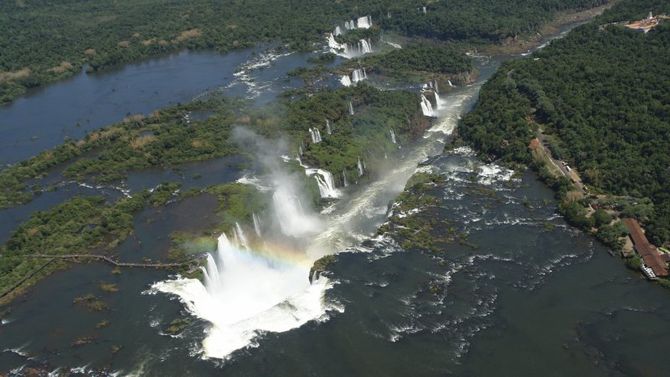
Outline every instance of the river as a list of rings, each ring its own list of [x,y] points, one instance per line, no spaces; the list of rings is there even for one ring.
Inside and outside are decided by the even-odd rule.
[[[641,279],[590,237],[568,226],[557,213],[553,194],[529,171],[518,177],[495,165],[482,163],[466,147],[441,153],[441,146],[463,112],[468,111],[476,99],[479,87],[499,65],[496,60],[482,63],[480,82],[443,96],[447,104],[432,132],[379,181],[347,193],[347,201],[326,218],[332,231],[323,236],[345,251],[339,254],[328,275],[334,286],[325,293],[325,301],[340,309],[327,311],[324,317],[287,332],[262,334],[251,347],[235,351],[228,360],[203,359],[201,343],[208,324],[192,316],[176,298],[150,290],[153,283],[170,278],[165,272],[128,270],[116,275],[106,264],[77,265],[44,280],[11,305],[0,326],[0,373],[21,374],[30,366],[82,375],[125,375],[422,376],[541,375],[618,376],[666,376],[665,350],[670,346],[670,302],[666,291]],[[207,90],[230,85],[239,66],[254,59],[251,50],[223,56],[187,53],[133,66],[98,77],[82,75],[27,97],[0,111],[3,136],[3,162],[12,163],[58,143],[62,136],[76,137],[93,128],[121,119],[125,113],[147,112],[164,105],[190,99]],[[387,219],[387,202],[395,197],[419,160],[438,154],[421,168],[441,174],[447,179],[430,190],[438,199],[438,222],[467,235],[467,243],[452,242],[440,253],[401,248],[394,234],[371,238],[377,226]],[[135,233],[117,248],[124,259],[155,258],[165,253],[171,231],[204,229],[215,222],[213,197],[199,196],[159,209],[146,209],[135,218]],[[219,181],[233,181],[240,174],[227,161],[193,165],[194,170],[221,174]],[[92,293],[103,297],[110,309],[93,313],[73,304],[73,299]],[[142,187],[173,172],[153,172],[131,178],[133,187]],[[178,337],[167,333],[173,319],[189,319],[184,331]],[[104,293],[97,288],[101,282],[118,284],[119,293]],[[345,223],[365,224],[347,238]],[[117,100],[104,101],[88,98],[103,93]],[[31,115],[44,106],[53,107],[48,115]],[[66,101],[65,108],[79,110],[57,112],[58,101]],[[260,99],[245,86],[241,95]],[[58,130],[46,128],[40,120],[57,124]],[[187,77],[180,84],[155,81],[171,81],[176,77]],[[22,130],[17,118],[31,125]],[[281,78],[270,70],[262,74]],[[79,128],[73,124],[91,119]],[[281,79],[279,87],[291,86]],[[415,208],[422,217],[424,208]]]

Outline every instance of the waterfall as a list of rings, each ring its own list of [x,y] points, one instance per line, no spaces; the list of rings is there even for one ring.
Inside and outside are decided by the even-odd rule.
[[[326,131],[328,135],[332,135],[332,130],[330,122],[327,118],[326,121]]]
[[[466,111],[471,98],[476,97],[478,87],[463,88],[463,96],[450,96],[449,116],[433,126],[436,132],[426,132],[426,144],[409,150],[406,156],[394,162],[392,169],[381,170],[374,184],[359,186],[350,200],[340,202],[336,212],[321,219],[309,209],[308,202],[300,203],[300,185],[283,172],[271,172],[267,186],[272,186],[273,193],[267,215],[272,217],[263,217],[263,240],[252,242],[254,250],[245,250],[230,241],[223,234],[219,239],[219,249],[207,256],[202,280],[187,278],[176,278],[155,283],[151,289],[177,296],[191,315],[207,323],[201,349],[196,349],[205,358],[227,359],[232,352],[249,347],[263,347],[264,333],[272,339],[278,338],[275,334],[298,328],[311,320],[325,318],[326,310],[335,310],[331,301],[323,295],[330,285],[325,275],[313,280],[311,286],[307,277],[316,257],[337,250],[344,250],[353,243],[358,244],[360,224],[376,225],[377,217],[370,218],[371,210],[380,209],[380,223],[386,210],[386,204],[399,193],[407,180],[416,170],[420,161],[443,150],[446,138],[457,126],[457,115]],[[357,168],[364,168],[361,152]],[[347,171],[342,171],[343,181],[347,181]]]
[[[372,21],[370,16],[366,16],[358,18],[357,23],[357,28],[362,29],[367,29],[371,27],[372,25]]]
[[[336,189],[333,176],[331,172],[321,169],[306,169],[305,172],[308,176],[313,176],[317,182],[321,198],[326,199],[336,199],[341,197],[341,193]]]
[[[433,88],[436,93],[439,93],[438,82],[437,80],[434,80],[433,84]]]
[[[359,176],[363,176],[364,172],[364,168],[361,160],[359,156],[357,163],[357,165]]]
[[[402,46],[399,44],[384,40],[383,41],[383,42],[389,45],[394,48],[398,49],[402,49]]]
[[[440,110],[442,106],[442,101],[437,91],[434,92],[434,93],[436,105],[436,110]]]
[[[299,146],[299,151],[298,149],[299,155],[300,156],[302,156],[304,153],[303,147],[301,146]]]
[[[422,9],[423,14],[427,14],[427,10],[426,6],[423,6]]]
[[[252,215],[253,223],[255,232],[258,237],[260,237],[262,236],[261,227],[261,222],[259,218],[255,212]]]
[[[238,241],[240,245],[244,248],[248,250],[250,249],[250,246],[247,238],[243,230],[237,221],[235,224],[235,237]]]
[[[393,129],[389,129],[391,138],[393,144],[397,144],[396,136],[394,131]]]
[[[329,47],[332,50],[340,50],[344,48],[344,46],[336,41],[335,36],[331,33],[330,33],[327,38]]]
[[[342,31],[340,27],[341,26],[336,26],[336,27],[333,34],[335,35],[333,36],[337,36],[342,35]]]
[[[331,32],[328,36],[327,41],[328,39],[328,45],[331,53],[350,59],[348,51],[347,53],[348,45],[346,44],[341,44],[336,41],[335,37]]]
[[[322,138],[319,130],[317,129],[319,128],[309,128],[310,138],[311,136],[312,143],[316,144],[321,142],[322,140]]]
[[[296,159],[300,166],[304,168],[308,168],[308,166],[304,164],[303,163],[299,155]]]
[[[387,13],[387,18],[389,19],[393,17],[391,17],[391,13],[389,10]]]
[[[450,87],[454,88],[456,86],[454,85],[453,84],[450,80],[447,80]]]
[[[350,87],[352,84],[352,82],[349,76],[347,75],[343,75],[340,80],[341,84],[346,87]]]
[[[434,112],[433,107],[430,101],[426,98],[424,94],[421,94],[421,106],[423,115],[429,117],[436,117],[435,110]]]
[[[264,252],[245,250],[222,234],[218,239],[217,251],[207,255],[206,267],[202,269],[203,273],[203,282],[193,279],[182,279],[156,283],[153,287],[157,290],[178,295],[192,313],[210,324],[206,331],[206,336],[202,343],[203,352],[206,357],[223,359],[235,351],[249,346],[262,332],[284,332],[301,326],[325,313],[326,308],[322,295],[329,286],[327,279],[321,278],[310,283],[308,279],[309,271],[313,261],[303,257],[294,263],[284,251],[270,251],[280,257],[269,258]]]
[[[372,46],[370,41],[366,39],[362,39],[354,45],[344,44],[344,54],[340,56],[342,56],[349,59],[358,57],[368,53],[372,53],[373,51]]]
[[[360,46],[361,54],[371,53],[373,51],[372,48],[370,41],[365,39],[361,39],[359,43],[360,43]]]
[[[349,111],[350,115],[354,116],[353,115],[355,114],[354,111],[353,105],[351,101],[349,103]]]
[[[363,68],[358,68],[360,69],[355,69],[352,73],[352,78],[350,82],[357,83],[366,79],[367,79],[367,75],[365,69]]]
[[[344,169],[342,173],[343,177],[343,185],[344,187],[348,187],[349,186],[347,176],[346,169]]]
[[[354,21],[352,20],[350,21],[346,21],[345,24],[345,29],[350,30],[356,29],[356,25]]]
[[[279,185],[272,196],[273,209],[281,230],[282,234],[291,237],[300,237],[315,233],[320,230],[321,226],[320,220],[308,212],[303,206],[296,194],[297,190],[293,187],[284,185]]]
[[[342,44],[337,41],[333,33],[329,33],[327,39],[329,48],[331,52],[338,55],[348,59],[354,58],[369,53],[373,52],[372,46],[370,41],[362,38],[359,42],[354,45],[346,44]]]

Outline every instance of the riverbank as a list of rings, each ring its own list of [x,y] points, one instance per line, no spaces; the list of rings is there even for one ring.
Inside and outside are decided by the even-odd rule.
[[[482,54],[489,55],[513,55],[527,53],[538,47],[545,45],[554,38],[560,36],[573,28],[585,23],[594,18],[602,14],[607,10],[612,8],[615,4],[622,0],[609,0],[608,3],[594,8],[576,11],[567,11],[559,12],[553,21],[544,24],[536,34],[528,36],[520,36],[506,39],[497,45],[491,45],[478,48]]]
[[[650,116],[645,112],[635,112],[625,120],[604,121],[616,119],[615,114],[641,106],[651,106],[660,110],[665,106],[645,98],[650,95],[664,96],[661,83],[670,79],[666,71],[655,64],[667,51],[667,28],[645,34],[627,30],[624,26],[601,27],[603,23],[610,24],[612,19],[635,19],[651,9],[655,12],[666,12],[667,5],[662,2],[643,4],[620,0],[606,16],[599,17],[527,59],[507,63],[484,87],[477,107],[467,116],[459,129],[459,134],[487,160],[497,160],[510,166],[520,167],[529,166],[536,170],[561,201],[559,209],[570,223],[594,236],[618,253],[627,242],[628,231],[620,220],[624,218],[635,218],[643,225],[652,244],[663,246],[670,242],[670,203],[663,188],[667,183],[667,177],[653,173],[669,164],[666,154],[646,153],[644,148],[655,150],[668,142],[660,140],[658,135],[667,135],[667,118],[663,109]],[[648,67],[645,72],[654,72],[651,76],[639,75],[640,67]],[[497,112],[501,108],[506,108],[505,119]],[[639,259],[626,264],[640,267]],[[625,257],[633,257],[629,244]],[[590,84],[598,79],[597,89]],[[661,284],[668,285],[666,280],[658,279]]]
[[[123,1],[116,3],[96,1],[85,4],[29,4],[9,2],[0,5],[2,13],[14,15],[8,21],[7,30],[14,40],[6,40],[7,49],[0,60],[0,103],[9,104],[29,91],[77,75],[86,66],[89,71],[99,71],[184,50],[196,51],[213,50],[223,53],[235,52],[242,48],[272,41],[282,44],[290,51],[309,51],[322,34],[332,30],[332,21],[372,14],[375,23],[383,23],[387,29],[419,37],[432,38],[433,30],[445,41],[467,37],[498,44],[500,36],[509,35],[530,17],[542,18],[556,12],[556,5],[551,2],[536,2],[520,5],[513,1],[505,0],[496,4],[478,3],[474,13],[470,4],[432,4],[426,12],[437,12],[446,22],[432,24],[426,29],[424,14],[416,12],[414,2],[406,0],[400,2],[387,0],[373,4],[361,1],[330,4],[273,4],[281,11],[272,14],[266,13],[267,2],[258,0],[228,7],[199,0],[162,9],[156,14],[153,1]],[[509,13],[502,23],[493,19],[501,12],[500,8],[517,10],[519,14]],[[37,37],[38,30],[55,36],[46,42]],[[54,25],[49,18],[56,14],[65,22]],[[460,11],[469,17],[463,22],[455,18]],[[591,4],[591,0],[574,1],[576,6]],[[30,27],[25,27],[25,19],[30,19]],[[446,24],[457,25],[455,30],[451,27],[445,28]],[[146,19],[145,14],[155,14],[151,19]],[[394,19],[403,19],[403,23],[397,24]]]

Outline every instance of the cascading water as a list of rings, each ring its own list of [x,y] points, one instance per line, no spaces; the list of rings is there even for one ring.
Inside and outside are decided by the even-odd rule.
[[[311,136],[312,143],[316,144],[321,142],[322,140],[322,138],[320,132],[318,128],[309,128],[310,138]]]
[[[437,91],[435,91],[434,94],[435,99],[436,103],[436,110],[438,110],[439,111],[442,107],[442,100],[439,95]]]
[[[354,111],[353,105],[351,101],[349,103],[349,114],[353,116],[355,114]]]
[[[364,54],[373,52],[372,46],[370,40],[365,39],[361,39],[359,42],[360,46],[360,51],[361,55]]]
[[[397,144],[396,136],[394,131],[395,130],[391,129],[388,131],[390,132],[391,140],[393,144]]]
[[[261,237],[262,235],[261,227],[262,225],[260,219],[256,213],[255,212],[252,214],[252,218],[255,232],[257,237]]]
[[[344,187],[348,187],[349,185],[346,170],[345,168],[342,173],[343,177],[343,185]]]
[[[359,177],[363,176],[364,172],[364,167],[360,158],[359,156],[357,163],[357,165],[358,173]]]
[[[332,130],[330,122],[327,118],[326,121],[326,131],[328,135],[332,135]]]
[[[337,26],[334,32],[328,34],[328,47],[332,53],[347,59],[355,58],[372,52],[372,44],[369,39],[362,39],[353,45],[346,43],[340,43],[334,38],[337,36],[342,34],[342,30]],[[372,20],[369,15],[358,19],[361,24],[360,28],[365,29],[369,28],[372,24]],[[352,20],[344,23],[344,29],[351,30],[357,29],[356,22]]]
[[[347,75],[343,75],[340,80],[340,81],[343,86],[348,87],[352,86],[352,82],[349,76]]]
[[[422,9],[423,14],[427,14],[427,10],[426,6],[423,6]]]
[[[248,240],[244,232],[239,223],[235,222],[235,238],[240,241],[238,241],[239,245],[246,249],[250,249],[250,245]]]
[[[447,80],[450,87],[454,88],[456,86],[449,80]]]
[[[336,199],[341,197],[341,193],[335,186],[333,175],[328,171],[321,169],[306,169],[305,172],[308,176],[313,176],[317,182],[321,199]]]
[[[369,29],[372,25],[372,21],[370,16],[359,17],[356,24],[358,29]]]
[[[422,92],[421,97],[421,101],[420,103],[423,115],[429,117],[436,117],[436,114],[433,108],[432,104],[426,97]]]
[[[210,323],[203,344],[203,357],[226,359],[234,351],[254,344],[254,339],[264,332],[283,332],[298,327],[311,320],[321,318],[331,306],[323,297],[330,284],[323,275],[310,284],[308,277],[313,261],[323,255],[345,249],[373,232],[379,222],[384,221],[386,205],[403,189],[408,178],[414,173],[419,162],[443,150],[445,137],[455,129],[460,113],[468,108],[468,101],[476,95],[479,85],[464,89],[461,95],[450,95],[449,108],[443,112],[444,118],[434,124],[416,148],[409,150],[406,156],[372,182],[362,187],[349,200],[337,202],[343,206],[322,219],[300,203],[300,191],[287,172],[276,171],[270,165],[271,177],[264,184],[273,188],[271,211],[272,216],[263,227],[264,239],[251,239],[248,251],[221,234],[217,251],[208,255],[203,281],[181,278],[155,283],[154,289],[178,296],[190,313]],[[280,238],[294,240],[285,244],[300,244],[300,250],[289,251],[288,247],[272,247]],[[370,220],[371,209],[381,211],[378,219]],[[358,168],[360,174],[364,165],[359,157]],[[347,173],[343,170],[343,182],[347,182]]]
[[[355,69],[352,73],[352,77],[351,82],[356,83],[357,83],[366,79],[367,79],[367,75],[365,69],[363,68],[358,68],[360,69]]]
[[[324,278],[316,279],[311,285],[308,279],[311,262],[304,254],[288,255],[279,252],[246,250],[228,239],[224,233],[219,237],[217,251],[213,254],[208,254],[206,268],[203,269],[204,284],[194,279],[181,279],[154,284],[156,289],[178,295],[193,314],[211,323],[203,343],[203,352],[205,357],[226,359],[233,351],[249,346],[261,331],[283,332],[300,326],[308,321],[321,316],[325,311],[323,295],[328,286],[328,281]]]

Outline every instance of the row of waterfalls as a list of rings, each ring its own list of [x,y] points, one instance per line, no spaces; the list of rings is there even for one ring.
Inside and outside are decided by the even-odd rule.
[[[358,29],[368,29],[372,27],[372,20],[370,16],[364,16],[354,20],[346,21],[344,25],[344,30],[338,25],[333,32],[328,34],[328,45],[331,52],[348,59],[355,58],[373,52],[372,42],[368,39],[361,39],[355,43],[338,43],[335,37],[343,35],[346,31]]]
[[[352,44],[348,43],[338,43],[333,34],[331,33],[328,37],[328,45],[331,52],[344,58],[349,59],[356,58],[364,55],[373,52],[373,47],[370,39],[361,39],[356,43]]]
[[[349,193],[351,200],[337,202],[343,205],[333,215],[321,216],[315,210],[303,189],[304,175],[293,173],[277,161],[276,150],[282,147],[255,134],[241,139],[246,143],[256,146],[255,153],[263,167],[264,176],[246,180],[245,184],[253,184],[272,194],[262,213],[250,213],[247,225],[236,223],[218,238],[217,251],[208,254],[202,281],[197,279],[177,278],[155,284],[157,290],[178,296],[192,314],[210,323],[203,341],[203,357],[227,359],[234,351],[254,345],[256,337],[267,332],[282,332],[297,328],[311,320],[323,318],[329,310],[336,310],[324,298],[325,291],[331,286],[327,276],[310,276],[312,267],[318,258],[342,249],[342,244],[349,241],[342,234],[348,234],[360,224],[371,222],[366,212],[378,202],[383,210],[391,197],[395,197],[416,167],[417,162],[426,157],[433,143],[418,149],[394,168],[383,172],[379,182]],[[300,143],[297,159],[305,174],[316,182],[321,199],[335,200],[344,198],[344,190],[336,187],[341,173],[341,186],[348,187],[351,179],[363,177],[367,173],[366,160],[359,155],[356,165],[335,174],[323,168],[306,166],[301,160],[306,145]],[[343,28],[338,26],[328,37],[329,48],[340,56],[351,58],[372,52],[371,41],[363,39],[352,45],[338,43],[335,37],[349,30],[370,28],[373,20],[368,16],[345,22]],[[441,105],[437,83],[432,81],[421,91],[421,105],[424,115],[436,117]],[[323,137],[338,131],[327,119],[323,136],[318,126],[309,128],[310,141],[315,145],[323,142]],[[347,77],[350,86],[367,78],[366,70],[360,68]],[[381,135],[389,138],[393,144],[398,144],[394,130],[389,129]],[[348,102],[349,115],[355,114],[353,102]],[[285,162],[292,159],[283,155]]]
[[[349,87],[358,83],[368,78],[365,68],[354,69],[350,75],[343,75],[340,80],[343,86]]]
[[[423,85],[420,95],[420,104],[422,111],[423,115],[429,117],[437,117],[439,112],[444,105],[440,97],[439,92],[438,81],[430,81],[430,82]],[[433,97],[433,102],[428,98]],[[449,81],[449,85],[452,86],[451,81]]]
[[[354,20],[346,21],[344,25],[345,30],[368,29],[372,27],[372,20],[370,16],[364,16]],[[343,34],[342,28],[338,25],[335,29],[333,33],[336,37]]]

